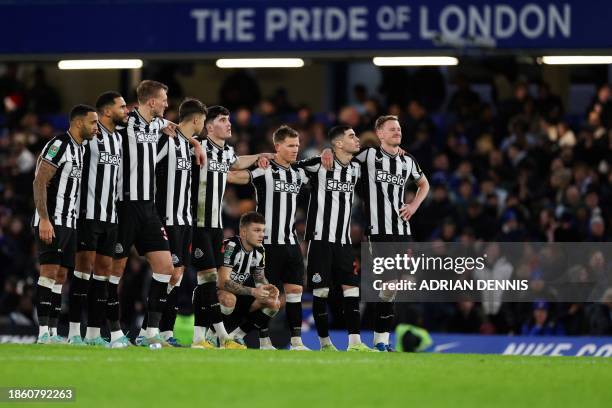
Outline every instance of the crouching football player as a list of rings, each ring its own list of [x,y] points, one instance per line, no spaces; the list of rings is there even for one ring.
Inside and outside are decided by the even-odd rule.
[[[265,253],[262,245],[264,237],[265,225],[265,220],[263,216],[255,212],[250,212],[243,215],[240,220],[240,235],[225,240],[223,246],[223,264],[219,270],[218,295],[222,313],[227,316],[228,321],[238,324],[237,328],[230,333],[230,337],[240,344],[244,345],[243,337],[253,329],[258,329],[260,333],[260,349],[274,349],[268,334],[268,324],[271,318],[278,312],[280,305],[278,288],[268,282],[265,276]]]

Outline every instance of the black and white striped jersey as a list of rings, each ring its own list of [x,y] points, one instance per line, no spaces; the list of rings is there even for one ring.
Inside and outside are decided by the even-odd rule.
[[[297,198],[302,186],[308,182],[308,176],[302,168],[284,167],[272,160],[266,170],[254,166],[249,169],[252,183],[255,189],[257,205],[256,211],[265,216],[265,235],[264,244],[297,244],[298,240],[294,228],[297,205]]]
[[[250,253],[244,249],[239,236],[235,236],[225,240],[222,247],[223,259],[223,266],[231,268],[230,279],[235,282],[244,285],[253,272],[263,272],[265,268],[265,252],[263,247],[255,247]]]
[[[151,122],[147,122],[135,108],[128,115],[127,126],[121,130],[123,154],[120,169],[118,185],[120,201],[136,201],[153,200],[155,192],[155,171],[157,155],[157,144],[162,134],[162,130],[167,124],[167,120],[160,118],[153,118]]]
[[[353,161],[344,165],[335,157],[332,170],[327,170],[322,166],[320,156],[312,159],[301,161],[295,164],[305,170],[310,180],[310,187],[305,240],[318,240],[343,244],[351,244],[350,231],[350,226],[355,187],[360,176],[360,165]]]
[[[79,218],[113,223],[117,223],[116,202],[118,198],[117,184],[122,154],[122,137],[118,131],[112,132],[98,122],[100,133],[90,141],[86,140],[83,143],[83,168],[80,197],[80,213]]]
[[[195,165],[195,156],[193,159],[192,167],[197,169],[192,174],[192,198],[193,202],[192,209],[197,227],[218,228],[223,228],[222,219],[222,210],[223,200],[227,179],[227,174],[230,168],[237,160],[233,147],[226,144],[222,147],[216,144],[208,138],[200,141],[207,157],[207,166],[200,168]]]
[[[166,226],[183,225],[192,225],[191,202],[191,174],[193,153],[189,142],[177,128],[177,136],[173,138],[163,134],[158,143],[158,151],[156,173],[156,187],[155,202],[162,224]]]
[[[76,142],[70,133],[66,132],[51,139],[44,147],[38,159],[38,167],[42,159],[58,169],[47,186],[47,209],[50,221],[54,225],[76,229],[76,224],[78,216],[80,184],[83,165],[83,147]],[[32,225],[38,226],[40,222],[40,217],[36,209]]]
[[[404,193],[405,185],[410,178],[417,180],[421,178],[423,173],[415,159],[410,154],[400,155],[389,155],[381,147],[365,149],[353,158],[361,164],[361,183],[365,214],[368,221],[368,227],[365,235],[411,235],[410,224],[400,216],[399,212],[404,203]]]

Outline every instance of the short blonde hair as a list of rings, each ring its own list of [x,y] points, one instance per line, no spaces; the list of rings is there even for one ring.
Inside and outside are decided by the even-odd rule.
[[[391,121],[397,121],[399,120],[397,116],[393,115],[384,115],[386,116],[381,116],[376,120],[375,125],[375,130],[378,130],[382,128],[386,122]]]

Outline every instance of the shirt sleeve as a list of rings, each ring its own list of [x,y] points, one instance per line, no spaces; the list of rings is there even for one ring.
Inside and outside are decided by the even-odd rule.
[[[412,167],[410,173],[410,177],[411,177],[416,181],[420,179],[423,175],[423,172],[418,163],[414,157],[410,155],[410,157],[412,161]]]
[[[306,172],[311,174],[315,173],[320,169],[321,165],[321,156],[315,156],[310,158],[298,161],[292,164],[292,168],[293,167],[297,169],[302,169]]]
[[[67,161],[66,154],[68,143],[67,141],[64,141],[57,137],[56,139],[48,143],[43,150],[41,154],[42,159],[48,162],[55,167],[58,167],[62,164]]]
[[[229,151],[229,165],[232,166],[238,159],[232,146]]]
[[[370,150],[370,148],[366,148],[362,150],[358,153],[358,154],[354,156],[353,160],[359,163],[365,163],[367,159],[367,156]]]
[[[235,264],[236,253],[238,252],[236,247],[236,243],[228,239],[224,244],[222,248],[223,260],[223,266],[233,268]]]
[[[157,155],[156,162],[158,163],[166,157],[168,153],[169,143],[169,139],[167,135],[162,135],[158,141],[157,145],[157,149],[158,153]]]
[[[256,179],[265,175],[265,169],[260,168],[256,165],[253,165],[246,170],[250,173],[251,182]]]

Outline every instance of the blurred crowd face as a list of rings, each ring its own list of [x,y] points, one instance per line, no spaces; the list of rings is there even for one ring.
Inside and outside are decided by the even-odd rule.
[[[380,140],[382,144],[392,147],[397,147],[401,144],[402,136],[401,127],[398,120],[387,120],[383,125],[376,133]]]
[[[275,144],[275,148],[278,156],[285,162],[292,163],[296,161],[299,149],[300,142],[299,141],[299,137],[287,137],[282,141]]]
[[[207,124],[207,128],[208,134],[212,136],[217,139],[226,140],[231,138],[231,123],[228,115],[219,115],[212,121]]]

